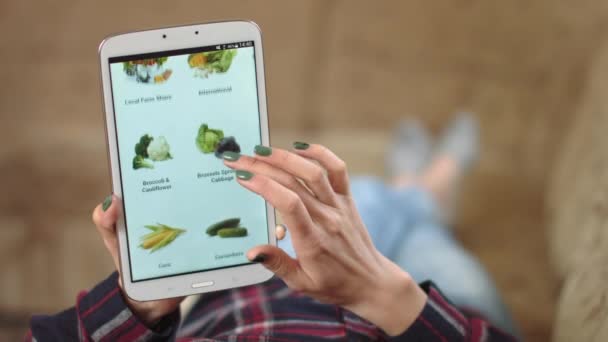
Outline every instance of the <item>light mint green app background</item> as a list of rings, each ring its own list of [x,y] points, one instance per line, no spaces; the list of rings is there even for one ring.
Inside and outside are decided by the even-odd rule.
[[[163,67],[172,70],[172,75],[166,82],[159,84],[142,84],[127,76],[121,63],[111,63],[111,73],[116,122],[132,276],[133,281],[229,266],[248,262],[244,254],[255,245],[268,243],[268,236],[265,203],[263,199],[240,186],[234,179],[234,173],[228,174],[232,181],[211,182],[215,177],[198,178],[198,174],[229,170],[213,153],[204,154],[199,151],[195,143],[199,127],[204,123],[215,129],[223,129],[225,136],[235,136],[243,153],[251,153],[255,145],[260,143],[260,126],[254,54],[253,47],[238,49],[230,68],[226,73],[214,73],[205,78],[195,77],[187,62],[187,55],[171,56]],[[133,169],[134,147],[144,133],[154,137],[165,136],[170,146],[171,160],[154,162],[154,169]],[[141,236],[151,232],[143,226],[159,223],[188,230],[168,245],[154,252],[139,247]],[[237,238],[210,237],[204,232],[210,224],[231,217],[241,217],[241,224],[248,229],[248,236]],[[171,189],[143,193],[143,182],[156,180],[168,177]],[[171,95],[171,100],[126,105],[126,100]],[[230,86],[233,91],[199,96],[199,90],[208,90]],[[215,256],[241,254],[235,257],[219,258]]]

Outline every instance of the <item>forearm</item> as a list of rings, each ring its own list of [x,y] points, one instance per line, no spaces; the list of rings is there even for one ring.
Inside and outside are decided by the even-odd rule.
[[[430,281],[419,285],[405,272],[395,265],[386,267],[386,280],[378,281],[375,286],[370,286],[377,294],[367,293],[361,297],[366,299],[357,306],[348,308],[352,312],[369,321],[385,332],[390,341],[430,340],[465,341],[480,341],[484,340],[515,341],[515,338],[495,327],[482,318],[466,316],[450,303]]]

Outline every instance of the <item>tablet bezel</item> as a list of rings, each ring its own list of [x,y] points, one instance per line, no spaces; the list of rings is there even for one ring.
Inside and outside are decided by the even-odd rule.
[[[261,32],[254,22],[238,20],[171,27],[139,31],[110,36],[101,43],[99,50],[106,135],[113,193],[118,197],[122,198],[114,112],[109,65],[109,58],[207,46],[253,40],[255,57],[262,145],[270,146],[268,126],[267,106]],[[124,214],[122,210],[116,225],[118,238],[122,284],[125,293],[134,300],[143,301],[183,296],[232,288],[260,283],[272,278],[273,274],[260,264],[256,263],[200,272],[132,282],[127,243],[127,238]],[[275,230],[275,213],[270,204],[266,202],[269,244],[276,245]]]

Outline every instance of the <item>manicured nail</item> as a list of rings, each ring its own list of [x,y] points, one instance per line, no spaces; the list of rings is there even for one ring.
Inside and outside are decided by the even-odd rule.
[[[308,143],[304,142],[294,142],[293,145],[294,148],[298,150],[306,150],[310,145]]]
[[[273,150],[269,147],[268,147],[261,145],[256,145],[254,149],[254,152],[258,155],[263,156],[267,156],[271,155],[272,151]]]
[[[254,176],[251,172],[243,170],[237,170],[236,172],[236,176],[238,179],[245,180],[249,180]]]
[[[266,255],[262,253],[261,253],[257,255],[252,260],[252,262],[259,262],[261,263],[265,261],[266,259]]]
[[[240,157],[241,156],[239,153],[231,151],[226,151],[224,152],[223,153],[223,159],[229,161],[237,161]]]
[[[103,202],[102,207],[103,211],[105,212],[111,206],[113,198],[112,195],[108,195]]]

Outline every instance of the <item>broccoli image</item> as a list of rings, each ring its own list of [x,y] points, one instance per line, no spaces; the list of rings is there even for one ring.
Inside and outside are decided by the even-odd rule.
[[[136,169],[145,168],[152,169],[154,168],[153,164],[147,161],[140,155],[136,155],[133,160],[133,169],[138,170]]]
[[[135,154],[144,158],[148,158],[149,157],[147,149],[153,139],[150,135],[146,134],[141,137],[139,142],[135,145]]]

